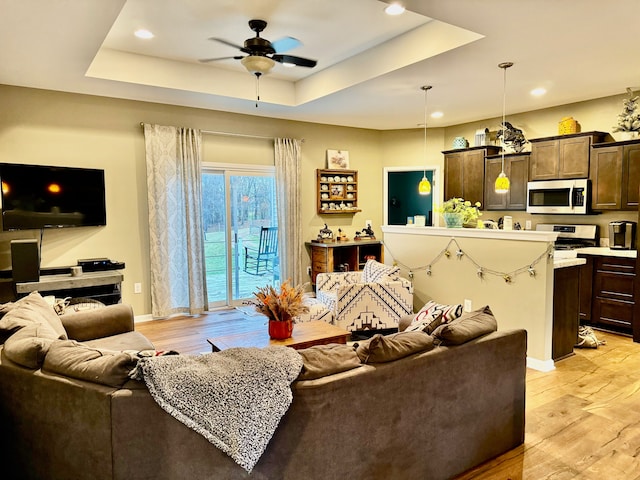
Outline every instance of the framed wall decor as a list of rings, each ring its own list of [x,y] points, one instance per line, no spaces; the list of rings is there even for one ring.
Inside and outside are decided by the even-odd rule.
[[[327,150],[327,169],[349,169],[349,152],[342,150]]]

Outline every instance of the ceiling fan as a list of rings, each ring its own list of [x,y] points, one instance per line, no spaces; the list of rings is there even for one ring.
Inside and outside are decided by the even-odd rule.
[[[201,59],[200,62],[209,62],[233,58],[240,61],[249,72],[259,77],[270,72],[276,62],[285,64],[312,68],[316,66],[317,61],[296,56],[283,54],[283,53],[301,45],[300,41],[292,37],[287,37],[271,42],[264,38],[260,37],[260,33],[266,28],[267,22],[263,20],[253,19],[248,22],[249,26],[252,31],[256,32],[256,36],[245,40],[243,46],[238,45],[223,39],[213,37],[209,39],[233,47],[248,55],[244,56],[239,55],[228,57]]]

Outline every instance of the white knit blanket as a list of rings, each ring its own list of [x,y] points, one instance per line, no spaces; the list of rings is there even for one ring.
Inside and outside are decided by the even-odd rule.
[[[241,466],[250,473],[266,448],[280,421],[292,402],[291,384],[297,377],[302,367],[302,357],[292,348],[278,346],[263,348],[233,348],[215,353],[152,357],[140,359],[136,372],[137,378],[145,382],[154,400],[166,411],[178,420],[202,435],[211,443],[226,453]]]

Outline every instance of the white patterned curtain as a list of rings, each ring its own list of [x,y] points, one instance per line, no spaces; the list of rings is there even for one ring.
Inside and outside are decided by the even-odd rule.
[[[178,313],[199,314],[206,310],[207,302],[201,207],[201,134],[199,130],[156,125],[144,124],[148,196],[150,248],[152,317],[165,317]]]
[[[301,142],[295,139],[275,138],[275,156],[277,199],[280,269],[280,277],[283,281],[290,278],[293,286],[303,282],[302,260],[304,251],[304,244],[302,236],[301,208],[300,203],[301,191],[300,187],[301,173]]]

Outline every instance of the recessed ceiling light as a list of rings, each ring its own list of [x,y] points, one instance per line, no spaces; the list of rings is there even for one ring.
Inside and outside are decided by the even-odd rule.
[[[405,7],[400,4],[396,3],[392,3],[387,6],[384,10],[386,14],[391,15],[399,15],[405,12]]]
[[[437,112],[433,112],[431,115],[432,118],[442,118],[444,114],[440,111],[435,111]]]
[[[546,94],[546,89],[541,87],[540,87],[532,90],[531,90],[530,94],[534,96],[541,96],[545,94]]]
[[[144,29],[139,29],[134,32],[134,35],[139,38],[144,39],[150,39],[154,37],[153,33],[148,30]]]

